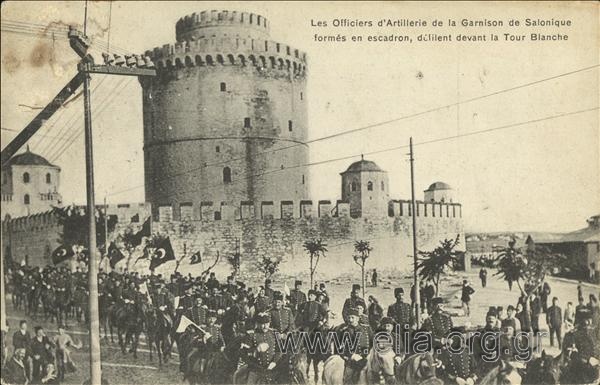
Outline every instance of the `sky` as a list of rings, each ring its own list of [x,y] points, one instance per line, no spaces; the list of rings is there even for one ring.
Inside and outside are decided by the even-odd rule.
[[[462,207],[466,231],[571,231],[585,226],[587,217],[600,213],[600,143],[598,110],[599,100],[599,9],[597,3],[354,3],[116,2],[89,2],[88,9],[88,33],[98,45],[110,41],[111,50],[139,53],[175,41],[175,23],[180,17],[205,10],[234,10],[258,13],[269,19],[271,39],[294,46],[308,54],[308,89],[309,139],[314,139],[365,127],[369,128],[310,144],[310,162],[347,158],[310,167],[313,200],[340,198],[340,172],[363,154],[388,172],[392,199],[410,199],[410,167],[406,147],[384,152],[379,151],[407,145],[411,135],[415,144],[415,183],[418,200],[428,185],[438,180],[451,184]],[[50,32],[61,26],[84,23],[84,2],[2,2],[1,137],[3,148],[35,115],[75,74],[78,58],[64,39],[35,35],[48,25]],[[92,92],[96,194],[99,201],[106,197],[109,203],[138,202],[144,200],[141,86],[135,78],[93,76]],[[85,201],[82,98],[77,98],[57,112],[30,141],[30,148],[61,167],[61,190],[65,203]],[[393,43],[364,41],[368,35],[417,35],[430,33],[443,34],[487,35],[488,42],[433,42]],[[428,21],[429,27],[357,28],[332,27],[333,19],[373,21],[407,19]],[[507,32],[520,36],[533,32],[568,34],[568,41],[503,41]],[[510,18],[522,22],[526,19],[571,20],[571,27],[508,27]],[[448,20],[504,20],[503,27],[447,27]],[[363,42],[315,42],[315,35],[364,35]],[[500,35],[500,41],[489,42],[489,33]],[[445,22],[443,27],[430,27],[434,20]],[[328,27],[313,27],[319,21],[327,21]]]

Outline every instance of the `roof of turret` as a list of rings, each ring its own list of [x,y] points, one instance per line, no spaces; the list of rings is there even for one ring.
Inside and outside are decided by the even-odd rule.
[[[355,172],[363,172],[368,171],[377,172],[381,172],[385,171],[381,169],[375,162],[362,159],[359,161],[355,162],[350,165],[344,173]]]
[[[22,153],[13,156],[7,163],[7,167],[15,165],[27,165],[40,166],[59,167],[50,163],[48,160],[41,156],[30,151],[28,146],[26,151]]]

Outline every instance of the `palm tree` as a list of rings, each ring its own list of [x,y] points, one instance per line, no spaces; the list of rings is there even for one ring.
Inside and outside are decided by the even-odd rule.
[[[365,293],[365,267],[366,261],[369,257],[370,253],[372,250],[368,241],[359,240],[355,242],[354,247],[356,253],[353,256],[354,261],[361,269],[362,294],[364,299]]]
[[[310,258],[310,287],[313,288],[314,274],[318,265],[319,260],[321,256],[325,257],[325,253],[327,252],[327,244],[322,241],[322,239],[315,239],[317,240],[307,241],[303,244],[304,249],[306,250]]]
[[[424,257],[419,261],[418,266],[419,275],[424,279],[433,281],[435,288],[435,295],[437,296],[439,292],[439,283],[441,274],[448,268],[454,268],[458,263],[459,257],[464,253],[453,250],[459,243],[459,236],[457,235],[456,239],[446,239],[440,242],[440,246],[429,252],[420,252],[418,253]]]

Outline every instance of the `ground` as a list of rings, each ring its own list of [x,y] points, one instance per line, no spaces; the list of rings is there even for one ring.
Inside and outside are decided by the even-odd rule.
[[[102,341],[102,349],[103,371],[111,384],[179,384],[184,383],[178,369],[178,360],[177,356],[159,370],[156,357],[150,362],[144,339],[142,340],[137,361],[129,354],[122,355],[117,345]],[[460,312],[460,284],[463,278],[470,279],[476,291],[471,304],[471,318],[453,316],[456,325],[463,325],[469,323],[474,326],[483,324],[489,306],[502,306],[506,307],[510,304],[516,304],[519,294],[516,284],[512,291],[508,291],[508,285],[490,272],[487,287],[482,289],[476,269],[468,273],[457,273],[444,277],[441,284],[441,295],[449,300],[447,307],[448,312]],[[73,356],[79,367],[78,372],[68,375],[64,382],[66,384],[81,384],[89,373],[87,333],[82,325],[75,324],[71,320],[70,332],[85,344],[83,349],[74,352]],[[378,288],[366,287],[365,296],[374,295],[386,309],[393,301],[393,287],[402,286],[408,294],[410,286],[410,277],[390,279],[384,275]],[[348,295],[352,281],[348,279],[330,280],[327,288],[331,298],[331,307],[337,316],[334,322],[341,323],[341,310],[344,300]],[[549,282],[552,290],[551,296],[558,296],[562,309],[570,300],[576,305],[577,297],[577,282],[554,278],[550,278]],[[23,318],[23,314],[14,310],[7,296],[7,317],[11,328],[8,343],[11,347],[11,335],[16,330],[19,319]],[[30,329],[39,324],[44,326],[50,336],[55,334],[56,326],[39,320],[30,320]],[[600,286],[584,284],[583,289],[585,298],[591,293],[599,294]],[[558,353],[558,348],[550,348],[548,336],[543,341],[543,348],[553,354]],[[547,330],[544,316],[539,320],[542,330]]]

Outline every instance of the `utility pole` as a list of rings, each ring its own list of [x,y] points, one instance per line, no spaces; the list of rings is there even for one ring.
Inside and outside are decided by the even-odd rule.
[[[105,195],[104,200],[104,234],[104,256],[108,256],[108,212],[107,199]]]
[[[415,302],[414,306],[415,310],[415,317],[417,329],[420,327],[420,295],[419,288],[418,265],[418,254],[416,224],[416,208],[415,199],[414,176],[414,156],[413,149],[412,138],[411,136],[409,145],[410,149],[410,160],[411,182],[411,201],[412,223],[413,249],[413,255],[414,265],[413,269],[414,281]]]

